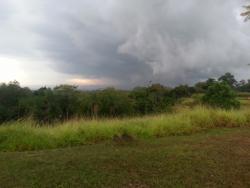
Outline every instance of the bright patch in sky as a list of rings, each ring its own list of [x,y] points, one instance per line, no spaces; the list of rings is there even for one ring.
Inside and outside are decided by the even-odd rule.
[[[56,72],[48,67],[49,63],[39,62],[33,63],[33,60],[23,59],[17,59],[5,57],[0,57],[0,83],[6,83],[16,80],[21,83],[21,85],[36,87],[48,85],[51,86],[63,84],[71,84],[79,86],[100,86],[111,85],[116,83],[110,80],[100,79],[96,79],[84,78],[78,75],[70,75]]]
[[[3,82],[7,82],[16,80],[19,82],[23,85],[28,86],[34,86],[32,87],[47,85],[57,85],[63,83],[65,83],[65,79],[73,77],[65,74],[59,73],[58,73],[54,71],[48,67],[48,63],[43,62],[35,61],[31,59],[26,59],[18,58],[18,59],[6,57],[0,57],[0,83]]]
[[[15,80],[25,80],[25,71],[23,70],[22,69],[20,65],[21,65],[21,62],[11,58],[1,57],[0,58],[0,82],[7,82]]]
[[[94,79],[85,79],[73,78],[75,79],[70,79],[69,82],[74,84],[83,85],[100,85],[104,82],[102,80]]]
[[[111,80],[101,79],[96,79],[80,78],[72,78],[74,79],[69,79],[67,82],[67,83],[76,85],[81,86],[98,86],[113,85],[118,84],[116,83],[115,82]]]

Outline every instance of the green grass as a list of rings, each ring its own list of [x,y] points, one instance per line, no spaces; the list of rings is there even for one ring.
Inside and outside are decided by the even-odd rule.
[[[85,187],[130,188],[191,187],[230,187],[245,188],[250,187],[250,128],[220,128],[207,131],[186,136],[172,136],[161,138],[150,138],[143,140],[138,140],[122,145],[112,141],[107,141],[96,144],[62,149],[22,152],[0,152],[0,187],[7,188],[16,187],[20,188],[39,187],[53,188],[60,187]],[[172,122],[180,122],[173,117],[189,118],[191,122],[194,116],[197,122],[196,126],[200,126],[198,122],[203,119],[207,119],[204,114],[211,113],[206,110],[202,114],[198,120],[194,113],[195,112],[168,117],[162,116],[162,119],[173,118]],[[56,128],[49,134],[60,134],[55,136],[55,139],[65,131],[71,128]],[[42,129],[44,132],[39,131],[39,135],[33,135],[34,138],[43,138],[42,141],[45,142],[44,134],[51,138],[46,130]],[[221,112],[217,112],[221,115],[214,115],[211,117],[227,117],[231,113]],[[141,124],[137,126],[149,126],[151,118],[147,118],[146,125]],[[27,135],[34,134],[33,129],[26,132]],[[238,122],[237,115],[234,115],[234,121]],[[184,119],[177,130],[183,126]],[[129,120],[132,122],[143,121],[141,120]],[[92,132],[93,136],[101,134]],[[171,132],[165,131],[171,134],[176,132],[172,130]],[[105,132],[105,136],[113,134]],[[113,121],[114,127],[118,121]],[[112,126],[106,123],[102,126]],[[59,133],[53,132],[59,129]],[[96,121],[94,124],[99,125]]]
[[[238,92],[237,95],[239,97],[246,98],[250,97],[250,93],[248,92]]]
[[[249,108],[250,104],[250,100],[246,98],[241,98],[239,99],[241,106],[241,108]]]
[[[123,135],[127,135],[136,140],[139,139],[147,139],[155,137],[162,137],[176,135],[189,135],[209,129],[221,127],[248,127],[250,124],[250,110],[246,109],[234,111],[227,111],[216,109],[210,109],[203,107],[197,107],[192,110],[179,110],[175,113],[144,117],[140,118],[104,120],[80,120],[70,121],[65,123],[52,126],[40,127],[36,126],[32,121],[23,121],[5,124],[0,127],[0,151],[17,151],[38,150],[60,148],[83,145],[93,143],[114,139],[114,137],[123,138]]]

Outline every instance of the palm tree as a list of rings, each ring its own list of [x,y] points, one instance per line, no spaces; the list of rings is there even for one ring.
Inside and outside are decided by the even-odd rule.
[[[250,20],[250,5],[246,6],[243,7],[246,9],[246,12],[241,13],[241,16],[245,17],[245,21],[246,21]]]

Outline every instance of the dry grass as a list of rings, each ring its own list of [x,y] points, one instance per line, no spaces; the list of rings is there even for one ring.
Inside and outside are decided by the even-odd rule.
[[[173,135],[188,135],[210,129],[220,127],[244,127],[250,125],[250,110],[245,109],[234,111],[227,111],[219,109],[211,109],[199,106],[191,110],[189,109],[182,109],[175,113],[169,114],[165,114],[140,118],[117,119],[103,120],[74,120],[51,126],[46,126],[40,127],[36,126],[34,122],[30,121],[23,121],[5,124],[0,127],[0,151],[14,151],[37,150],[74,146],[98,142],[106,140],[111,140],[116,136],[128,135],[136,139],[145,139],[155,137],[161,137]]]

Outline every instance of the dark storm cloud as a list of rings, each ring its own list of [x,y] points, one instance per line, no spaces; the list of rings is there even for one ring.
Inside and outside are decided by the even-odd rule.
[[[11,24],[6,25],[0,39],[4,41],[5,45],[0,45],[0,53],[13,53],[13,55],[22,54],[42,57],[53,62],[52,68],[59,72],[91,78],[105,78],[119,82],[121,86],[133,86],[146,83],[151,80],[171,85],[183,83],[191,83],[209,77],[215,77],[227,71],[239,74],[245,71],[246,66],[250,60],[250,24],[243,23],[237,16],[241,7],[246,1],[224,0],[213,0],[209,1],[193,0],[115,0],[94,0],[70,1],[64,0],[58,1],[44,0],[36,1],[26,0],[20,5],[17,0],[12,0],[12,6],[19,12],[18,16],[11,19]],[[3,14],[0,13],[0,22],[3,15],[8,15],[8,11]],[[1,7],[10,7],[3,3]],[[14,27],[17,24],[23,28]]]

